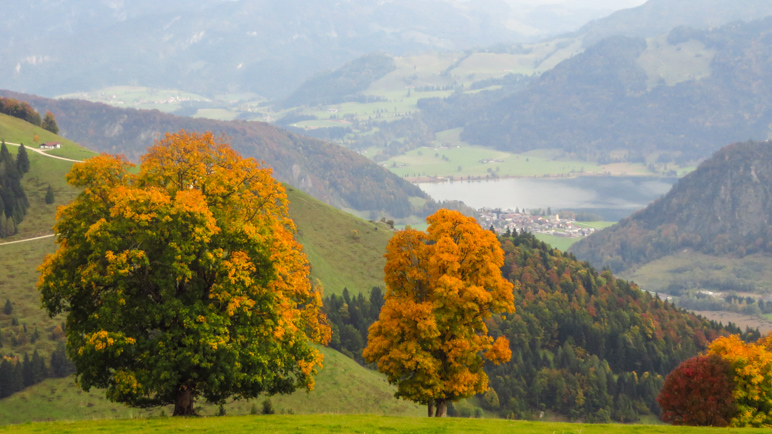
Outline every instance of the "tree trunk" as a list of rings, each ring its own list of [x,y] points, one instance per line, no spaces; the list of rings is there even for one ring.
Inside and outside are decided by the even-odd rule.
[[[188,416],[195,415],[194,406],[194,397],[192,388],[181,386],[177,393],[177,394],[173,416]]]
[[[433,417],[434,415],[434,405],[433,401],[430,401],[428,404],[428,415],[429,417]]]
[[[447,400],[438,400],[436,403],[436,410],[435,417],[446,417],[447,415]]]

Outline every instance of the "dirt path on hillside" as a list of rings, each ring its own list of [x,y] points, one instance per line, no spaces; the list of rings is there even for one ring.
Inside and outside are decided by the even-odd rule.
[[[74,162],[79,163],[84,161],[81,160],[77,160],[48,154],[42,150],[36,148],[28,147],[25,146],[25,149],[32,151],[45,156],[51,158],[57,159],[65,161]],[[18,147],[21,145],[16,143],[4,142],[8,145],[16,146]]]

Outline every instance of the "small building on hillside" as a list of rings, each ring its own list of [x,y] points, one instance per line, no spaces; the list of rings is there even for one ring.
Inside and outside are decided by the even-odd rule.
[[[44,143],[39,146],[39,149],[57,149],[61,148],[61,146],[60,142],[46,142],[48,143]]]

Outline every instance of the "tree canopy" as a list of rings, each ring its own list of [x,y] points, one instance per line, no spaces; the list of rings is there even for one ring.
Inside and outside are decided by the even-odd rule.
[[[55,117],[51,111],[46,111],[43,119],[41,123],[41,127],[50,132],[54,134],[59,134],[59,128],[56,121]]]
[[[248,399],[263,393],[288,393],[300,387],[313,388],[313,376],[321,366],[322,356],[309,342],[328,343],[331,332],[321,311],[321,288],[310,284],[308,260],[293,236],[295,226],[288,216],[287,199],[283,187],[271,177],[271,171],[252,159],[244,159],[210,133],[192,134],[182,131],[157,142],[143,158],[138,174],[124,158],[102,154],[72,168],[66,180],[83,190],[76,199],[58,212],[55,229],[59,249],[39,266],[43,305],[51,315],[66,312],[67,353],[77,368],[78,382],[85,391],[93,387],[106,388],[108,399],[141,407],[175,404],[174,415],[192,414],[197,396],[217,404],[232,396]]]
[[[429,224],[427,232],[408,229],[396,233],[387,247],[385,272],[386,294],[379,318],[369,329],[368,344],[363,354],[366,361],[377,363],[379,370],[387,375],[390,383],[398,385],[396,396],[428,405],[431,416],[436,405],[436,416],[445,416],[447,403],[488,390],[488,378],[483,370],[484,358],[497,363],[509,360],[511,353],[508,340],[501,336],[495,340],[490,336],[485,322],[493,313],[514,312],[513,285],[501,277],[504,256],[494,233],[482,229],[474,218],[464,216],[458,212],[442,209],[426,219]]]

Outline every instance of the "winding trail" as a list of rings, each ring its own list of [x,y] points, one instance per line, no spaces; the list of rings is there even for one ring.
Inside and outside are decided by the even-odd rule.
[[[81,160],[77,160],[48,154],[42,150],[35,148],[25,146],[25,149],[32,151],[45,156],[51,158],[77,163],[84,162]],[[50,238],[55,236],[55,233],[46,235],[29,238],[7,242],[0,243],[0,246],[19,243],[33,241],[46,238]],[[5,141],[6,145],[17,146],[17,147],[22,146],[19,144],[6,142]]]
[[[50,238],[55,236],[55,234],[50,234],[48,235],[40,236],[36,237],[19,240],[1,243],[0,242],[0,246],[19,243],[32,241],[46,238]]]
[[[83,162],[82,160],[77,160],[48,154],[42,150],[36,148],[28,147],[24,146],[26,150],[33,151],[39,154],[43,155],[47,157],[61,160],[66,161],[78,163]],[[16,143],[4,142],[8,145],[16,146],[18,147],[21,145]]]

